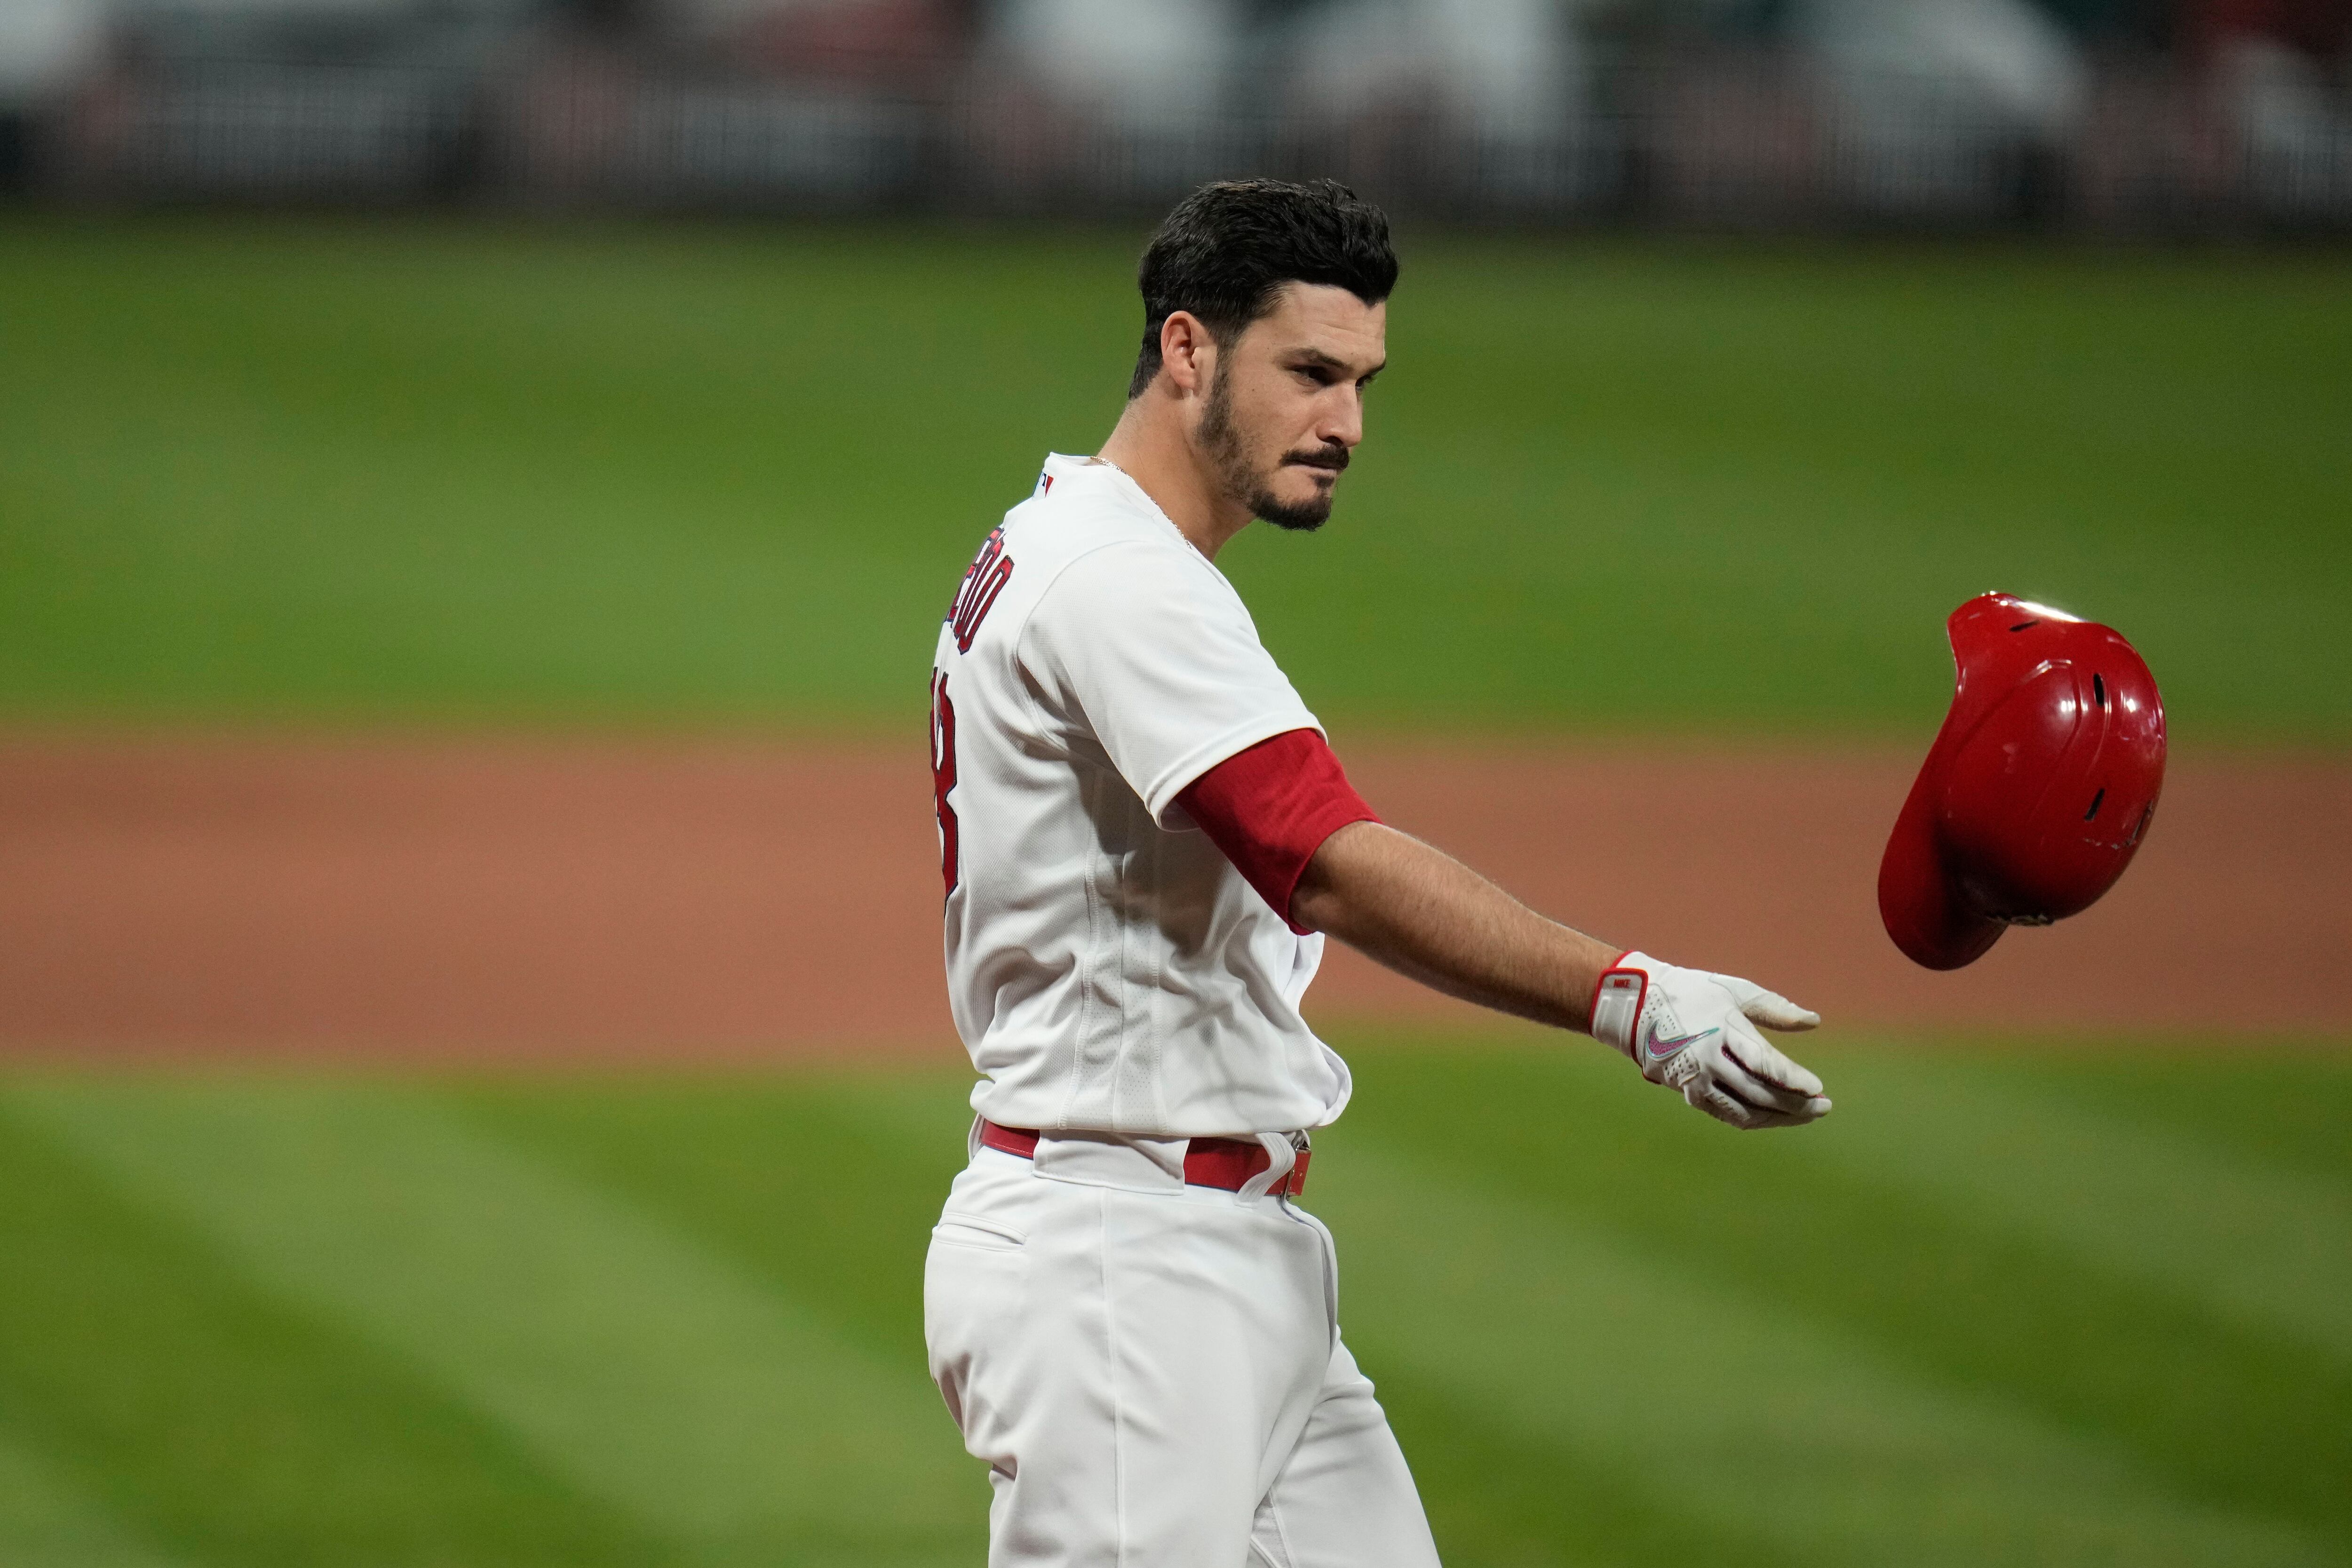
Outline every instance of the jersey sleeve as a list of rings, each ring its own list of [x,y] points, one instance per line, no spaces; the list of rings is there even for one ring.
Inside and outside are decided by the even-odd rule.
[[[1296,730],[1255,744],[1216,764],[1179,793],[1179,804],[1295,933],[1307,932],[1288,913],[1297,885],[1309,860],[1331,834],[1353,822],[1381,820],[1352,787],[1322,734],[1311,730]]]
[[[1209,768],[1259,742],[1291,730],[1321,728],[1260,641],[1241,601],[1212,567],[1170,545],[1139,542],[1095,549],[1064,569],[1037,602],[1021,635],[1016,653],[1045,700],[1090,733],[1157,821],[1164,821],[1179,793]]]

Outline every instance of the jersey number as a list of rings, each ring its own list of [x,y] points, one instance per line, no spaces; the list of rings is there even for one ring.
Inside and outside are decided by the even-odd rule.
[[[931,681],[930,742],[935,804],[941,842],[941,868],[945,896],[951,896],[959,882],[960,868],[959,819],[949,797],[958,782],[955,746],[955,711],[948,692],[946,673],[935,671]]]

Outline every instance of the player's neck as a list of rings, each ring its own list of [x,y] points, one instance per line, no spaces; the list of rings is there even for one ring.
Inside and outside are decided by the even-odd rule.
[[[1097,457],[1118,468],[1135,482],[1193,546],[1210,559],[1251,521],[1250,510],[1234,500],[1192,438],[1175,403],[1150,392],[1130,402]]]

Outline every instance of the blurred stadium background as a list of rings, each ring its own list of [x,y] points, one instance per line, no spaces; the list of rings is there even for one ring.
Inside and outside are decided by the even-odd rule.
[[[2352,110],[2347,107],[2347,12],[2341,0],[12,0],[0,19],[0,179],[79,200],[297,199],[698,208],[1058,213],[1154,207],[1199,180],[1238,172],[1331,174],[1382,191],[1392,205],[1468,218],[1782,226],[1827,223],[2147,230],[2336,229],[2352,220]]]
[[[1089,450],[1114,417],[1136,331],[1132,258],[1160,206],[1218,174],[1339,174],[1396,210],[1406,267],[1370,441],[1324,535],[1241,539],[1223,560],[1374,803],[1571,919],[1783,985],[1832,1015],[1809,1047],[1841,1110],[1801,1137],[1742,1140],[1698,1121],[1594,1052],[1437,1005],[1335,958],[1318,1010],[1360,1083],[1309,1194],[1342,1238],[1347,1331],[1394,1414],[1454,1564],[2289,1564],[2352,1563],[2352,9],[2337,0],[0,0],[0,1563],[9,1568],[975,1563],[987,1492],[923,1376],[918,1289],[927,1227],[962,1150],[966,1072],[941,1005],[922,690],[936,616],[974,543],[1052,449]],[[2117,624],[2165,683],[2175,770],[2140,863],[2101,907],[1948,977],[1908,970],[1874,928],[1874,855],[1949,692],[1942,615],[1998,586]]]

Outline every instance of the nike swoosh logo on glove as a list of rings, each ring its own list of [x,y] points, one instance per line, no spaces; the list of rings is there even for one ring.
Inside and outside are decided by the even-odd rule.
[[[1692,1043],[1719,1032],[1712,1026],[1706,1030],[1664,1040],[1659,1039],[1656,1023],[1653,1022],[1649,1030],[1649,1036],[1645,1047],[1647,1054],[1652,1060],[1664,1060]]]

